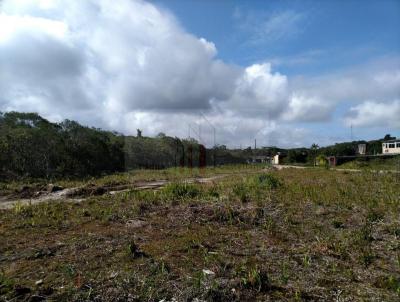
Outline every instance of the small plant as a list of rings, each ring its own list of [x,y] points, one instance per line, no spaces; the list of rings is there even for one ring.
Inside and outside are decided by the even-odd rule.
[[[233,193],[237,196],[242,203],[244,203],[250,201],[250,197],[249,190],[244,183],[240,183],[233,186]]]
[[[201,193],[197,185],[186,183],[171,183],[164,187],[163,192],[165,195],[171,199],[188,199],[197,197]]]
[[[306,253],[303,257],[302,263],[303,261],[303,266],[306,267],[310,266],[311,262],[311,257],[307,254]]]
[[[145,201],[139,201],[134,204],[133,209],[133,213],[140,216],[144,215],[151,207],[150,203],[144,200]]]
[[[394,291],[395,292],[400,296],[400,278],[396,278],[395,276],[391,275],[387,276],[384,276],[380,277],[376,280],[374,285],[379,288],[382,288]]]
[[[273,175],[271,174],[260,174],[257,179],[259,184],[260,184],[268,188],[269,189],[275,189],[281,186],[281,183],[279,179]]]
[[[359,243],[362,245],[364,245],[373,241],[374,239],[372,235],[373,227],[372,223],[371,222],[367,220],[360,230],[358,236]]]
[[[31,206],[29,205],[25,205],[20,202],[17,202],[14,207],[14,212],[15,214],[20,216],[24,218],[29,218],[33,217],[33,210]]]
[[[344,228],[344,226],[343,222],[338,220],[334,220],[332,223],[333,227],[337,229],[342,228]]]
[[[214,198],[218,198],[220,197],[219,188],[217,186],[213,185],[208,191],[208,193],[207,191],[208,195]]]
[[[245,276],[241,279],[242,286],[245,288],[254,289],[258,291],[259,292],[263,291],[267,291],[271,286],[270,281],[268,275],[265,270],[259,270],[256,266],[255,268],[249,270],[249,271],[245,272]]]
[[[0,271],[0,295],[3,295],[7,294],[13,290],[14,286],[14,281],[6,277],[4,273]]]
[[[268,233],[272,235],[276,234],[277,224],[275,221],[272,217],[268,216],[265,220],[263,226],[263,227]]]
[[[369,249],[371,248],[367,248],[363,250],[361,254],[361,262],[365,265],[363,266],[368,267],[373,262],[376,257],[376,255],[372,253],[373,252]]]
[[[62,266],[62,270],[68,277],[72,278],[76,275],[76,271],[74,266],[71,264],[66,264]]]
[[[374,209],[370,209],[368,212],[367,217],[367,221],[372,222],[370,223],[376,222],[383,219],[384,215],[383,213],[379,211]]]
[[[285,283],[285,286],[288,282],[289,278],[289,268],[287,263],[285,262],[284,262],[281,267],[281,273],[280,278],[284,285]]]
[[[228,206],[224,206],[222,207],[218,207],[214,210],[214,214],[215,220],[220,222],[227,223],[231,225],[238,219],[238,214],[232,207]]]
[[[144,257],[145,255],[145,253],[141,251],[138,245],[133,241],[131,241],[128,245],[127,249],[128,253],[128,255],[135,259],[135,258]]]

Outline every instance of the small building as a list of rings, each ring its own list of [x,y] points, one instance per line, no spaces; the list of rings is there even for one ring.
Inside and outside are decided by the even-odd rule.
[[[366,146],[368,145],[364,144],[358,144],[358,146],[357,153],[361,155],[365,155],[366,153]]]
[[[328,156],[327,158],[329,166],[336,166],[337,164],[337,160],[336,156]]]
[[[279,160],[280,156],[281,155],[277,154],[273,157],[273,164],[275,165],[279,165]]]
[[[253,156],[247,159],[247,163],[266,163],[270,164],[271,162],[271,157],[267,156]]]
[[[389,140],[382,143],[382,154],[400,154],[400,139],[397,139],[393,140]]]

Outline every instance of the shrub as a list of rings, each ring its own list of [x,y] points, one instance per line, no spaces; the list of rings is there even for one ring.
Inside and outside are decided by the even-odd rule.
[[[233,193],[238,197],[241,202],[246,202],[250,201],[250,191],[248,187],[244,183],[240,183],[233,186]]]
[[[259,291],[257,292],[266,291],[271,287],[269,278],[267,272],[263,270],[261,270],[256,267],[246,272],[244,272],[244,275],[241,279],[241,283],[244,288],[253,289]]]
[[[271,174],[262,174],[257,177],[257,183],[268,188],[269,189],[275,189],[281,186],[281,183],[279,179],[275,176]]]
[[[171,183],[164,187],[163,192],[165,196],[171,199],[183,199],[188,198],[188,199],[197,197],[197,196],[201,194],[199,189],[196,185],[192,184],[184,183]]]

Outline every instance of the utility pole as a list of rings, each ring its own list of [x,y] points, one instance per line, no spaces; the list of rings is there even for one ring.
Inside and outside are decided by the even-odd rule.
[[[201,143],[201,126],[200,121],[198,126],[199,138],[199,143]]]
[[[201,115],[206,122],[210,125],[213,130],[213,163],[214,169],[216,166],[216,129],[212,123],[207,119],[203,113],[201,113]]]
[[[351,127],[350,131],[351,129],[351,141],[353,141],[353,126],[352,123],[350,129]]]
[[[257,146],[256,139],[254,141],[254,148],[256,151]]]

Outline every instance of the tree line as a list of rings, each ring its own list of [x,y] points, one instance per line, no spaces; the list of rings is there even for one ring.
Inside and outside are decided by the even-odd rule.
[[[151,168],[158,169],[176,166],[196,167],[216,164],[215,153],[218,149],[218,164],[245,162],[242,158],[223,148],[218,147],[212,150],[208,150],[194,139],[187,140],[167,136],[161,133],[155,137],[144,137],[138,128],[138,136],[126,136],[119,133],[83,126],[74,121],[66,120],[60,123],[52,123],[35,113],[7,112],[9,113],[0,113],[0,179],[14,179],[23,177],[44,178],[93,176],[139,168]]]
[[[0,179],[14,179],[23,177],[46,178],[92,176],[141,168],[159,169],[177,166],[195,167],[237,163],[244,163],[253,156],[273,156],[279,152],[282,156],[285,163],[312,163],[318,155],[355,155],[359,143],[367,143],[367,154],[381,153],[381,141],[394,138],[387,134],[383,139],[368,142],[358,141],[337,144],[321,148],[315,145],[310,148],[283,149],[275,147],[236,149],[229,149],[223,145],[208,149],[193,139],[182,139],[175,137],[171,137],[161,133],[155,137],[144,137],[139,129],[136,136],[128,136],[115,132],[83,126],[74,121],[68,120],[58,123],[52,123],[35,113],[28,113],[12,112],[0,113]]]

